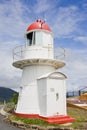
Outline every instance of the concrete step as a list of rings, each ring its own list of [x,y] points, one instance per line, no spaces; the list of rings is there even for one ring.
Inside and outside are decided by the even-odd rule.
[[[75,121],[75,119],[70,117],[71,116],[66,115],[68,116],[66,116],[60,115],[62,116],[58,116],[48,117],[40,117],[40,119],[44,120],[51,124],[61,124],[73,122]]]

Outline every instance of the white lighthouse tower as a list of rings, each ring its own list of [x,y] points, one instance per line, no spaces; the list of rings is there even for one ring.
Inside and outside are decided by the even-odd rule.
[[[23,70],[22,75],[20,87],[20,89],[18,101],[16,111],[15,110],[16,115],[29,118],[39,118],[47,121],[50,123],[62,123],[69,122],[73,121],[73,119],[66,115],[66,90],[65,83],[66,77],[63,73],[55,71],[58,69],[62,67],[64,67],[65,63],[54,59],[53,37],[53,35],[50,28],[45,22],[38,19],[38,20],[30,25],[27,29],[25,36],[26,38],[26,42],[24,46],[17,47],[14,51],[14,59],[13,66],[14,66]],[[61,121],[58,120],[61,119]]]

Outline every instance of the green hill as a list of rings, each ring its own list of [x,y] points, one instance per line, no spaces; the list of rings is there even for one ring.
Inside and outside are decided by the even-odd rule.
[[[1,87],[0,88],[0,102],[4,102],[4,101],[8,102],[12,97],[14,93],[18,93],[17,92],[9,88]]]

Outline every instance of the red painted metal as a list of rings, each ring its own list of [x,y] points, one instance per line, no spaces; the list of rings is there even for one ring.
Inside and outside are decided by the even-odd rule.
[[[49,26],[43,21],[42,22],[39,18],[38,20],[30,25],[29,26],[27,29],[27,31],[36,30],[41,29],[42,30],[46,30],[51,32],[51,30]]]
[[[27,114],[15,113],[15,115],[20,117],[27,118],[34,119],[34,118],[43,120],[49,123],[50,124],[61,124],[73,122],[75,121],[75,119],[70,117],[71,116],[65,115],[67,116],[63,115],[56,116],[48,117],[44,117],[37,114]]]
[[[37,114],[24,114],[18,113],[14,113],[15,115],[20,117],[27,118],[38,118],[40,116]]]

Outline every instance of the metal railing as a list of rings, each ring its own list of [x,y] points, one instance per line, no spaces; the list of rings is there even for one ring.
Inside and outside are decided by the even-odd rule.
[[[29,50],[26,48],[28,47],[23,45],[21,46],[17,46],[17,47],[13,49],[13,61],[22,60],[23,58],[23,52],[28,51],[32,51],[33,50]],[[57,48],[55,49],[54,47],[54,59],[63,60],[65,60],[66,52],[64,48]],[[48,50],[49,51],[50,50],[50,46],[46,47]],[[31,46],[30,45],[30,47],[31,47]],[[44,48],[44,47],[43,46],[43,48]],[[37,49],[36,48],[36,50],[37,50]],[[41,50],[41,49],[40,48],[40,50]]]
[[[13,54],[13,61],[19,60],[22,59],[22,53],[23,53],[25,48],[27,47],[23,45],[21,45],[16,47],[15,47],[12,52]]]
[[[58,59],[62,60],[65,60],[66,54],[66,50],[63,48],[54,48],[54,58],[60,60]]]

